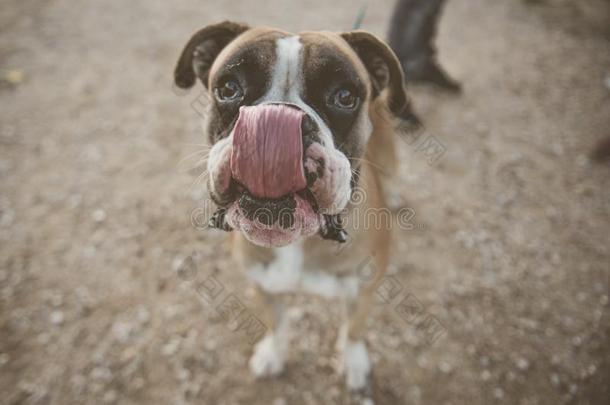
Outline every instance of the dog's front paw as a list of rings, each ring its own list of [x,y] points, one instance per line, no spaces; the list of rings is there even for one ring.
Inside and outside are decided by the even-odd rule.
[[[275,340],[273,335],[266,335],[255,347],[254,352],[249,362],[249,367],[252,373],[256,378],[276,375],[283,371],[284,363],[284,356],[278,349],[274,341]]]
[[[369,381],[371,366],[366,346],[363,341],[351,342],[348,341],[343,350],[343,372],[346,378],[346,383],[349,390],[354,391],[359,391],[364,390],[367,386]]]

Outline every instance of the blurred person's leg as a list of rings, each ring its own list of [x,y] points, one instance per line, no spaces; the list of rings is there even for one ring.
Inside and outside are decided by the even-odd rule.
[[[439,64],[436,57],[436,49],[434,42],[437,31],[437,26],[444,0],[397,0],[391,21],[388,37],[389,44],[401,61],[407,81],[433,83],[445,89],[456,92],[460,91],[460,84],[449,77]]]

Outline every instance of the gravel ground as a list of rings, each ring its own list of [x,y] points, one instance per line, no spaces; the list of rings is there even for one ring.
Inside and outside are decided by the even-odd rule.
[[[319,404],[352,402],[335,373],[332,347],[338,314],[323,301],[307,297],[295,297],[297,338],[285,374],[276,380],[254,381],[245,366],[252,347],[249,336],[227,323],[201,289],[211,274],[252,313],[257,314],[248,285],[229,260],[224,235],[192,226],[191,216],[206,198],[198,158],[202,142],[196,109],[198,92],[178,93],[171,86],[172,70],[179,51],[192,32],[206,24],[227,18],[293,30],[350,28],[360,2],[336,0],[331,7],[325,1],[134,1],[5,0],[0,11],[0,240],[0,404],[94,403]],[[610,168],[589,162],[589,149],[610,132],[610,39],[608,2],[449,0],[438,41],[444,65],[466,88],[459,99],[417,87],[410,91],[427,128],[424,138],[399,145],[402,162],[397,189],[414,213],[411,229],[396,229],[391,275],[402,288],[390,302],[377,301],[367,334],[375,366],[376,404],[602,404],[610,395],[608,292],[610,264]],[[440,321],[442,334],[431,341],[420,324],[396,310],[403,298],[418,307],[417,314]],[[381,0],[369,8],[363,27],[383,36],[393,1]],[[419,144],[421,139],[439,141],[447,151],[431,164]]]

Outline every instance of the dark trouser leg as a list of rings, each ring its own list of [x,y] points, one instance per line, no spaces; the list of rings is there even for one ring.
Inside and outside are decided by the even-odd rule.
[[[438,21],[443,4],[445,0],[397,0],[391,22],[388,38],[389,44],[397,55],[402,64],[407,80],[433,83],[452,91],[460,91],[460,86],[446,74],[438,64],[436,57],[436,49],[434,45]]]

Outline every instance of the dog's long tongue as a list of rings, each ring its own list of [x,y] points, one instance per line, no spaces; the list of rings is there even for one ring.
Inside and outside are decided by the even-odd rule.
[[[251,194],[260,198],[270,198],[275,199],[300,190],[306,187],[306,182],[302,160],[303,150],[301,124],[304,113],[297,109],[282,105],[271,104],[259,106],[241,107],[234,131],[231,160],[231,171],[234,179],[246,187]]]

